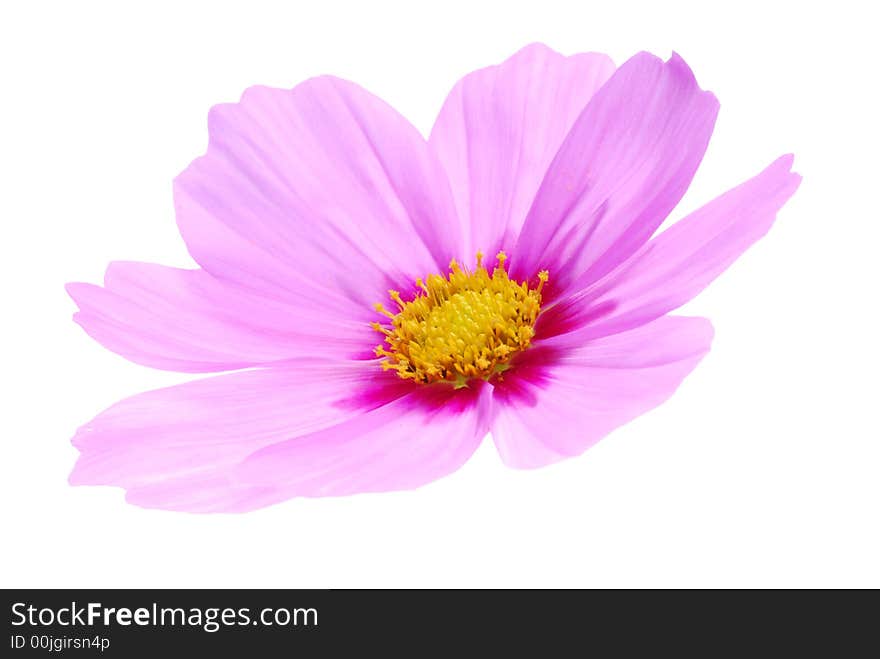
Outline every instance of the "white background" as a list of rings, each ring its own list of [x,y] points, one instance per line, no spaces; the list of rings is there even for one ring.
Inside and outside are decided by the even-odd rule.
[[[0,15],[0,217],[2,223],[2,458],[2,586],[184,587],[499,586],[880,586],[880,432],[878,426],[878,133],[876,18],[866,14],[871,3],[546,2],[469,2],[459,3],[138,3],[4,3]],[[507,470],[488,440],[459,473],[414,492],[294,501],[242,516],[200,516],[144,510],[124,504],[120,489],[69,487],[65,481],[77,454],[68,442],[76,427],[121,397],[194,377],[138,367],[101,348],[70,321],[74,306],[62,289],[66,280],[100,282],[106,262],[117,258],[192,266],[175,229],[170,182],[207,145],[206,112],[215,103],[234,100],[255,82],[288,88],[314,74],[334,72],[380,94],[427,133],[447,91],[461,74],[503,59],[536,39],[565,53],[607,51],[619,63],[643,48],[665,57],[676,49],[721,101],[721,114],[704,164],[674,219],[757,172],[777,156],[792,151],[805,181],[769,235],[685,310],[711,317],[718,333],[711,353],[668,403],[614,433],[581,457],[531,473]]]

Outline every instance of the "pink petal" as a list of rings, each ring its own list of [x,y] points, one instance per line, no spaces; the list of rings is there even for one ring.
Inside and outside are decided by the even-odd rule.
[[[550,296],[561,296],[576,279],[582,284],[596,279],[617,266],[646,242],[684,194],[705,152],[719,107],[714,95],[700,90],[689,68],[677,54],[665,63],[652,55],[641,52],[622,65],[590,101],[573,126],[554,159],[538,191],[510,260],[513,273],[519,279],[531,278],[539,269],[550,269]]]
[[[577,345],[592,338],[626,330],[648,322],[680,306],[695,296],[769,230],[777,213],[798,187],[801,177],[790,171],[794,157],[788,155],[780,158],[758,175],[717,198],[655,237],[628,262],[602,280],[549,309],[538,334],[545,336],[572,328],[576,329],[549,339],[555,345]]]
[[[287,296],[273,298],[215,278],[203,271],[175,269],[152,264],[116,262],[108,267],[103,288],[89,284],[68,284],[68,291],[81,309],[73,318],[94,338],[107,348],[141,364],[171,370],[195,372],[231,370],[316,354],[339,359],[365,355],[376,340],[368,324],[374,317],[372,309],[355,307],[338,296],[308,290],[298,299]]]
[[[460,243],[460,230],[446,175],[417,130],[385,103],[354,84],[331,77],[320,77],[305,82],[290,91],[255,86],[246,91],[239,103],[216,106],[209,114],[209,146],[205,155],[192,163],[175,181],[175,200],[179,228],[195,260],[214,276],[234,280],[250,288],[298,298],[306,288],[338,292],[355,305],[368,308],[387,297],[388,287],[402,287],[418,277],[444,269]]]
[[[191,492],[199,483],[225,480],[228,469],[259,448],[332,426],[395,399],[411,389],[399,386],[402,381],[380,371],[374,363],[335,363],[301,360],[284,369],[253,370],[223,375],[140,394],[117,403],[80,428],[72,442],[82,452],[70,478],[72,484],[121,486],[134,492],[142,488],[180,487],[185,482]],[[204,502],[205,508],[221,504]]]
[[[455,471],[470,457],[488,430],[491,419],[491,387],[479,381],[466,391],[456,391],[446,387],[424,387],[385,406],[332,428],[265,448],[246,459],[235,473],[241,481],[255,485],[273,484],[291,496],[325,496],[415,488]]]
[[[467,259],[480,249],[492,256],[503,247],[510,250],[514,244],[543,177],[573,123],[595,92],[614,71],[614,64],[607,56],[593,53],[565,57],[541,44],[534,44],[526,47],[501,64],[474,71],[458,82],[448,96],[433,128],[429,142],[448,173],[459,216],[471,228],[461,256]]]
[[[711,325],[706,319],[668,316],[631,331],[595,340],[579,349],[564,351],[537,345],[522,355],[528,361],[517,366],[514,372],[495,388],[494,403],[497,415],[492,428],[493,437],[504,463],[517,468],[534,468],[581,453],[614,429],[658,405],[671,396],[683,379],[709,350],[713,333]]]

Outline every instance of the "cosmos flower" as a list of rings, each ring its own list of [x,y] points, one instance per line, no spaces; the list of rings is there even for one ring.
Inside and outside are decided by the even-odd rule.
[[[789,155],[657,234],[658,229],[684,194],[705,152],[719,108],[715,96],[700,89],[686,63],[675,54],[666,62],[642,52],[617,68],[607,56],[593,53],[564,57],[541,45],[530,45],[499,65],[472,72],[454,86],[427,140],[392,108],[353,83],[331,77],[312,78],[289,91],[253,86],[234,104],[219,105],[209,112],[209,147],[173,183],[179,230],[199,270],[121,261],[108,266],[103,287],[79,282],[67,288],[79,307],[75,320],[100,344],[139,364],[176,371],[223,374],[134,396],[112,406],[78,430],[72,442],[82,452],[70,478],[73,484],[121,486],[135,505],[187,511],[246,511],[297,496],[341,495],[418,487],[459,469],[490,431],[503,463],[518,468],[536,468],[581,453],[612,430],[666,400],[709,349],[714,330],[707,319],[668,315],[699,292],[770,228],[777,212],[800,184]]]

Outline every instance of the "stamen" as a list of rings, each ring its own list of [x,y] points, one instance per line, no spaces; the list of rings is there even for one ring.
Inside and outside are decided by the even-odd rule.
[[[371,327],[385,336],[384,343],[376,346],[375,355],[385,358],[382,363],[383,370],[395,370],[401,378],[426,384],[443,380],[463,388],[470,379],[480,378],[486,380],[508,369],[510,360],[514,354],[528,348],[534,335],[534,324],[540,311],[542,290],[549,277],[547,270],[538,273],[536,288],[509,279],[505,267],[507,255],[500,251],[496,257],[498,264],[490,274],[483,265],[483,252],[476,252],[476,269],[472,272],[465,270],[453,258],[446,276],[433,274],[415,281],[419,291],[411,301],[404,301],[398,291],[389,291],[389,296],[400,309],[395,315],[378,302],[373,308],[391,320],[390,327],[374,322]]]

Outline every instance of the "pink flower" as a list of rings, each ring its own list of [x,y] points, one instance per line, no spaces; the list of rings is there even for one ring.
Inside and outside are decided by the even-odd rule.
[[[417,487],[459,469],[489,431],[505,464],[532,469],[582,452],[609,432],[666,400],[709,349],[714,330],[706,319],[668,315],[708,284],[771,227],[776,213],[800,184],[788,155],[659,234],[653,235],[687,189],[708,144],[719,106],[713,95],[700,89],[684,60],[639,53],[618,68],[603,54],[560,55],[541,45],[530,45],[503,63],[463,77],[447,98],[428,140],[388,105],[352,83],[326,76],[309,80],[289,91],[254,86],[237,103],[217,106],[209,114],[210,147],[174,181],[178,227],[200,269],[186,270],[126,261],[109,265],[103,287],[78,282],[67,287],[80,309],[74,319],[103,346],[147,367],[190,372],[232,372],[135,396],[116,404],[79,429],[72,441],[82,452],[70,478],[73,484],[122,486],[135,505],[197,512],[246,511],[297,496],[339,495]]]

